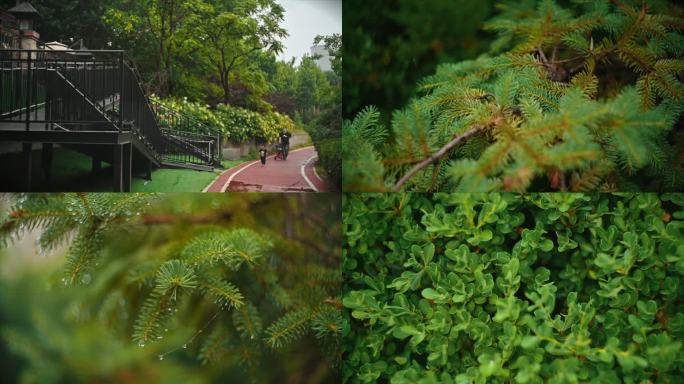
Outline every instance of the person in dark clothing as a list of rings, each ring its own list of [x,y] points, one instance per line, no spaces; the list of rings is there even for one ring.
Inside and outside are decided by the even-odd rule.
[[[282,129],[279,138],[280,136],[280,143],[282,147],[283,151],[283,156],[286,160],[286,158],[289,152],[289,143],[291,135],[291,133],[285,129]]]
[[[259,153],[261,162],[261,166],[264,167],[266,163],[267,154],[267,150],[263,147],[262,146],[259,150]]]

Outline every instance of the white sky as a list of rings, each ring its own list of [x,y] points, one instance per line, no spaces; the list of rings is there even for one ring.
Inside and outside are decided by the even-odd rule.
[[[310,52],[310,48],[316,35],[329,35],[335,33],[342,33],[342,0],[277,0],[285,8],[285,14],[284,21],[282,25],[289,33],[289,37],[284,40],[285,47],[282,53],[277,57],[281,60],[288,61],[294,56],[298,62],[303,55]]]

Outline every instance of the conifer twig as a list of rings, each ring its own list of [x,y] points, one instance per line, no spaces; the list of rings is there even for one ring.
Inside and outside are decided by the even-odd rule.
[[[484,126],[476,125],[467,131],[451,140],[437,151],[430,156],[414,166],[392,187],[392,191],[396,192],[400,191],[402,185],[412,177],[416,173],[420,170],[442,158],[449,151],[462,142],[468,139],[482,130]]]

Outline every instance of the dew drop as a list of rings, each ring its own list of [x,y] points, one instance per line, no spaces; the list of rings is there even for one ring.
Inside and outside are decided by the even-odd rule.
[[[183,344],[183,349],[186,349],[187,348],[187,344]]]
[[[161,339],[164,337],[160,336],[157,336],[157,339]]]
[[[160,361],[164,359],[164,355],[161,354],[158,356]]]
[[[82,283],[87,285],[88,284],[92,281],[92,276],[88,273],[87,273],[82,276],[81,281]]]
[[[250,338],[251,339],[253,340],[254,339],[254,335],[252,334]]]
[[[168,328],[167,328],[163,330],[166,332],[168,332]]]
[[[138,345],[140,346],[138,347],[142,347],[141,348],[145,346],[146,345],[142,342],[141,341]]]

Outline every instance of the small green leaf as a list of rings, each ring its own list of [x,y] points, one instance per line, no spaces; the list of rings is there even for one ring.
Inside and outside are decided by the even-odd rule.
[[[533,348],[538,344],[539,340],[536,336],[532,335],[527,335],[522,338],[520,342],[520,346],[523,348],[528,349]]]

